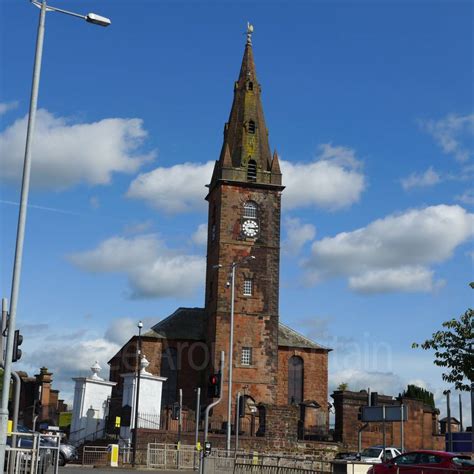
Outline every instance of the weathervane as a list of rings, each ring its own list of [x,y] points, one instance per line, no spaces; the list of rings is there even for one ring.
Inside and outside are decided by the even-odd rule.
[[[247,32],[246,30],[247,38],[247,44],[252,44],[251,38],[253,33],[254,29],[253,25],[248,22],[247,23]]]

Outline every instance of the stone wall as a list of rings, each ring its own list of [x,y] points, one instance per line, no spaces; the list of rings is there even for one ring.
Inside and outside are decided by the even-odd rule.
[[[438,411],[426,405],[419,400],[403,398],[402,403],[408,407],[408,421],[404,423],[405,450],[422,449],[444,449],[444,437],[439,434]],[[349,449],[357,449],[358,441],[358,430],[365,424],[358,419],[360,407],[367,405],[368,396],[366,391],[357,392],[345,391],[337,391],[332,394],[336,413],[336,419],[334,439],[340,442]],[[383,438],[383,423],[369,423],[367,428],[362,433],[362,448],[382,444]],[[401,423],[386,423],[386,444],[397,447],[401,446]],[[385,405],[389,406],[400,405],[400,400],[387,396],[379,396],[379,405]]]
[[[282,405],[289,404],[288,395],[288,361],[293,356],[297,356],[302,358],[304,364],[303,401],[315,401],[322,407],[317,411],[321,411],[325,420],[324,425],[325,431],[327,431],[329,422],[328,409],[328,352],[323,350],[300,348],[279,347],[278,352],[278,371],[277,404]],[[306,412],[306,417],[308,420],[314,415],[309,408]],[[307,428],[311,427],[307,423]],[[317,423],[315,418],[314,423]]]
[[[239,449],[264,453],[281,454],[319,454],[325,459],[332,459],[339,448],[336,443],[307,441],[303,442],[298,441],[296,434],[299,415],[298,407],[287,406],[266,405],[266,420],[267,432],[265,436],[260,437],[240,436],[239,441]],[[178,432],[140,429],[138,433],[138,449],[145,450],[148,443],[178,443]],[[226,449],[226,436],[222,434],[209,433],[208,439],[214,448]],[[195,434],[191,432],[185,432],[180,435],[182,444],[191,445],[195,444]],[[199,442],[204,443],[203,432],[199,431]],[[235,439],[233,434],[232,439],[232,448]]]

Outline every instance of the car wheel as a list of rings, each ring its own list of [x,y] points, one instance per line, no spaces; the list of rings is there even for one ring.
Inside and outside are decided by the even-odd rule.
[[[64,466],[66,464],[66,460],[63,454],[64,453],[59,453],[58,465],[60,466]]]

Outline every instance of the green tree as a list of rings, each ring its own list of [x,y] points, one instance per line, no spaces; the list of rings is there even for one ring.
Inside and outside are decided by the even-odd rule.
[[[443,329],[432,334],[431,338],[421,343],[413,343],[412,347],[416,348],[420,347],[425,350],[435,350],[435,354],[434,364],[447,369],[442,375],[443,380],[449,383],[454,383],[456,390],[461,390],[466,391],[470,390],[470,385],[465,381],[474,382],[474,353],[473,349],[474,341],[474,311],[469,309],[457,319],[453,319],[442,323]]]
[[[342,382],[342,384],[341,382],[337,388],[338,391],[343,391],[348,390],[348,383],[344,382]]]
[[[400,394],[400,397],[405,397],[420,400],[430,407],[435,408],[435,404],[434,397],[433,393],[421,387],[414,385],[408,385],[404,392]]]

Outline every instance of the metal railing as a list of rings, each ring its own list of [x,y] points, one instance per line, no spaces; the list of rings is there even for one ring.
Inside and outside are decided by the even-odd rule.
[[[42,435],[38,433],[12,433],[8,439],[9,444],[6,449],[4,472],[10,474],[57,474],[60,448],[60,437],[57,435]]]
[[[109,446],[84,446],[82,453],[82,464],[86,466],[106,466],[110,465],[110,461],[109,456],[110,450]],[[119,447],[119,460],[118,458],[119,465],[127,464],[131,463],[131,447]]]
[[[82,464],[90,466],[103,466],[107,465],[108,455],[109,449],[108,451],[108,446],[84,446],[82,453]]]

